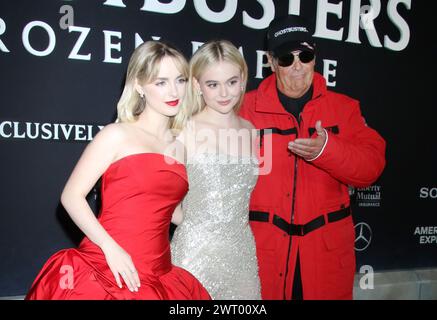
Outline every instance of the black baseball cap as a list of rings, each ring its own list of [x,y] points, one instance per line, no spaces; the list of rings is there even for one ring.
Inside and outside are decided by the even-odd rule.
[[[267,31],[267,50],[273,52],[274,56],[280,56],[295,50],[307,50],[314,51],[314,42],[312,37],[313,31],[308,21],[300,16],[289,15],[287,16],[282,16],[274,19],[270,24]]]

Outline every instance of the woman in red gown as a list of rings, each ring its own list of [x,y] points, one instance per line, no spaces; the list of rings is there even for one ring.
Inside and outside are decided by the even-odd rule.
[[[185,93],[187,70],[187,63],[183,55],[174,48],[161,42],[149,41],[138,47],[131,57],[127,72],[125,87],[117,107],[118,115],[117,122],[102,129],[84,151],[69,179],[61,196],[61,202],[73,220],[84,233],[85,237],[77,249],[62,250],[53,255],[42,268],[25,299],[210,299],[209,294],[195,277],[188,272],[171,264],[169,240],[169,227],[173,212],[189,189],[183,159],[178,159],[176,153],[169,154],[169,150],[175,150],[173,135],[169,129],[171,121],[178,111]],[[86,195],[102,175],[102,209],[97,219],[86,201]]]

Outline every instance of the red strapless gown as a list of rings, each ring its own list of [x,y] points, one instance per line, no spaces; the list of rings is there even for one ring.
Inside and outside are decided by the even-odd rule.
[[[100,248],[85,237],[77,249],[68,249],[59,251],[48,260],[38,275],[26,297],[28,299],[162,299],[166,300],[175,299],[210,299],[209,294],[195,277],[187,271],[171,264],[169,237],[169,227],[172,214],[176,206],[182,199],[188,190],[188,183],[184,165],[177,162],[169,164],[166,157],[157,153],[141,153],[127,156],[111,164],[102,177],[102,208],[98,220],[111,236],[131,257],[139,274],[141,285],[138,292],[130,292],[123,281],[123,289],[119,288]]]

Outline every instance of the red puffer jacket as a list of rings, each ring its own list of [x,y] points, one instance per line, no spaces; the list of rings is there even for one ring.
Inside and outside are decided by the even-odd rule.
[[[259,129],[261,152],[265,165],[271,163],[271,173],[260,176],[251,197],[250,208],[250,221],[256,242],[263,299],[291,299],[293,280],[297,256],[299,251],[304,299],[351,299],[355,269],[354,234],[353,220],[350,213],[348,185],[363,187],[370,185],[379,177],[385,165],[385,141],[377,132],[366,125],[360,111],[359,102],[344,95],[328,91],[323,76],[315,72],[313,83],[313,97],[305,106],[300,116],[300,123],[282,107],[277,94],[275,73],[264,80],[257,89],[246,94],[240,115],[251,122]],[[307,138],[316,136],[314,127],[317,119],[328,132],[328,141],[323,152],[316,160],[309,162],[295,156],[287,148],[288,142],[298,138]]]

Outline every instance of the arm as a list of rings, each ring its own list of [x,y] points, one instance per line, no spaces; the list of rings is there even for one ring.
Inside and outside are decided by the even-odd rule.
[[[176,225],[180,225],[182,223],[183,219],[183,215],[182,206],[180,202],[177,207],[175,209],[172,216],[171,222]]]
[[[139,284],[139,278],[135,272],[136,278],[132,275],[135,268],[129,255],[119,246],[98,221],[86,200],[86,196],[99,178],[113,161],[116,159],[118,146],[122,141],[122,136],[121,129],[116,125],[109,125],[96,135],[92,142],[87,146],[75,167],[65,186],[61,196],[61,202],[72,219],[75,223],[84,233],[89,239],[102,249],[110,268],[113,273],[117,283],[121,289],[120,273],[131,291],[135,290],[135,284]]]
[[[352,107],[352,111],[346,120],[344,126],[345,133],[342,138],[328,132],[328,141],[323,151],[318,158],[312,161],[314,165],[327,172],[332,176],[343,183],[359,187],[364,187],[373,183],[381,174],[385,166],[385,141],[377,132],[366,125],[360,111],[358,103],[355,103]]]
[[[250,151],[253,156],[259,156],[259,140],[255,126],[253,125],[251,121],[246,119],[241,116],[241,113],[237,114],[240,118],[241,123],[243,128],[249,132],[249,141],[247,141],[248,145],[249,148],[250,146]]]
[[[184,127],[179,133],[175,140],[174,147],[175,152],[173,155],[179,162],[183,163],[187,163],[187,151],[185,146],[187,142],[187,127]],[[177,226],[181,224],[183,220],[182,201],[176,207],[172,215],[171,222]],[[192,122],[188,122],[186,126],[190,126]]]
[[[86,201],[86,197],[99,178],[116,157],[116,152],[111,139],[120,139],[112,128],[105,127],[102,131],[98,133],[85,149],[69,178],[65,186],[61,196],[61,202],[72,219],[75,223],[90,240],[100,247],[113,240],[100,224]]]

